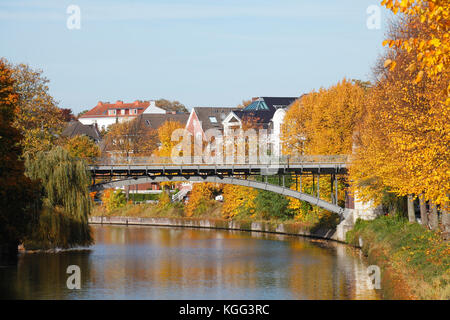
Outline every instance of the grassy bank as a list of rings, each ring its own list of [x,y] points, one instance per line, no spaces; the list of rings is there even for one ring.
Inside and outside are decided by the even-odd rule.
[[[185,206],[180,203],[169,203],[163,206],[156,203],[130,204],[121,207],[108,212],[103,206],[95,206],[90,216],[121,217],[152,218],[174,218],[211,219],[227,221],[237,221],[244,225],[254,222],[259,222],[270,223],[275,231],[277,225],[281,223],[288,227],[292,228],[292,233],[298,233],[298,230],[304,230],[310,232],[314,232],[323,229],[334,229],[336,225],[336,217],[332,216],[328,220],[324,219],[317,221],[300,222],[294,219],[262,219],[257,217],[251,218],[243,216],[237,216],[232,219],[224,219],[222,213],[222,208],[223,204],[219,202],[214,202],[208,209],[189,217],[186,214]]]
[[[448,241],[444,241],[438,232],[428,230],[416,223],[409,223],[406,219],[395,216],[383,216],[371,221],[364,221],[358,220],[353,230],[347,233],[347,242],[354,245],[362,244],[362,250],[367,255],[370,264],[380,266],[382,273],[382,288],[385,298],[398,299],[450,299],[450,245]]]

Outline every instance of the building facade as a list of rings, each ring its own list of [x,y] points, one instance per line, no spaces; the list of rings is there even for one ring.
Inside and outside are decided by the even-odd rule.
[[[95,107],[79,117],[79,121],[83,124],[88,125],[96,125],[99,130],[106,130],[110,125],[135,119],[142,114],[165,114],[167,111],[156,106],[155,101],[141,101],[137,100],[131,103],[125,103],[119,100],[113,103],[99,101]]]

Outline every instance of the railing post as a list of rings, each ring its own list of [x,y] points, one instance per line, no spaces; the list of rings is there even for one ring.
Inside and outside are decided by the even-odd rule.
[[[320,174],[319,172],[317,179],[317,198],[320,198]]]
[[[335,204],[338,205],[338,180],[336,175],[334,175],[335,191]]]

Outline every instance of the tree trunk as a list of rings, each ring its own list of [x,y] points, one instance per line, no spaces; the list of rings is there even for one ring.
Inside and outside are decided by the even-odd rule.
[[[449,240],[450,240],[450,214],[448,211],[444,210],[442,210],[442,217],[441,222],[442,220],[443,233],[444,239]]]
[[[413,222],[417,221],[415,219],[414,202],[413,197],[412,195],[408,195],[407,204],[408,216],[409,222]]]
[[[422,194],[419,198],[420,205],[420,209],[421,221],[422,225],[427,226],[428,226],[428,217],[427,213],[426,202],[423,195]]]
[[[435,230],[438,228],[438,213],[436,205],[432,204],[431,207],[429,218],[430,229]]]

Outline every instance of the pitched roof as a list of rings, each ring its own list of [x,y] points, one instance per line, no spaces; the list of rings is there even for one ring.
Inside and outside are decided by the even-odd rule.
[[[233,108],[229,107],[195,107],[193,110],[196,114],[198,118],[202,125],[203,131],[213,128],[222,129],[222,122],[226,117],[229,113],[233,111]]]
[[[75,121],[70,121],[67,125],[63,130],[61,134],[62,136],[70,138],[80,135],[85,135],[91,138],[96,141],[100,141],[101,137],[99,132],[97,128],[93,125],[85,125],[78,121],[79,120],[73,120]]]
[[[270,122],[276,110],[257,110],[253,111],[253,110],[248,111],[240,110],[235,110],[233,111],[242,121],[242,119],[249,118],[254,119],[256,123],[259,123],[266,124]]]
[[[167,121],[176,121],[181,123],[185,125],[189,117],[189,114],[185,113],[180,113],[176,114],[143,114],[138,117],[138,121],[140,126],[147,128],[155,129],[156,130],[161,126]]]
[[[136,114],[130,114],[129,111],[131,109],[137,109],[137,115],[142,114],[146,108],[150,107],[150,101],[141,101],[137,100],[131,103],[125,103],[122,101],[117,101],[116,103],[102,102],[101,101],[92,109],[80,116],[80,118],[105,117],[115,117],[132,116],[136,116]],[[118,109],[126,109],[125,114],[118,113],[115,115],[109,115],[107,110],[116,110]]]
[[[260,97],[258,98],[254,98],[253,102],[242,110],[245,111],[260,111],[262,110],[275,112],[278,109],[282,108],[286,108],[300,97]]]

